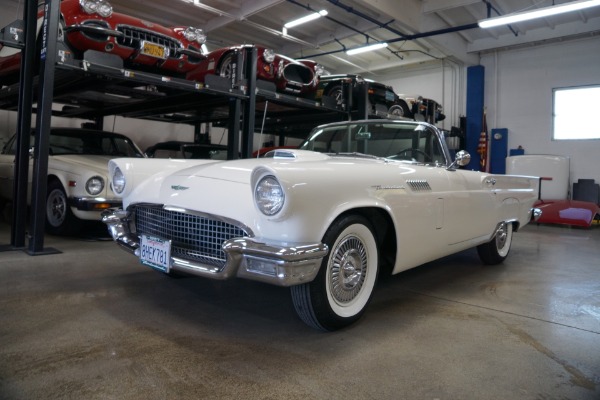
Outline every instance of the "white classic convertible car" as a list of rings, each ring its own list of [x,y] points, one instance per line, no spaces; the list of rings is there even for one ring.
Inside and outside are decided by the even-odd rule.
[[[61,235],[78,233],[82,220],[93,220],[100,221],[102,211],[111,207],[121,206],[121,199],[114,196],[108,187],[107,176],[108,172],[107,164],[110,159],[117,156],[144,157],[140,149],[128,138],[120,134],[88,129],[62,128],[52,128],[49,137],[49,149],[46,209],[46,229],[49,233]],[[6,144],[0,154],[0,199],[12,201],[13,197],[14,174],[16,147],[16,136],[13,136]],[[29,185],[32,181],[33,159],[30,159],[29,172]],[[33,131],[30,141],[34,146]],[[33,157],[33,146],[29,152]]]
[[[296,311],[303,321],[314,328],[330,331],[346,326],[360,318],[370,300],[379,274],[400,272],[444,256],[477,246],[480,257],[485,264],[498,264],[508,256],[514,232],[534,218],[539,212],[531,207],[538,196],[538,177],[495,175],[457,169],[469,161],[468,153],[460,152],[452,163],[442,134],[436,127],[423,122],[370,120],[329,124],[315,128],[300,148],[275,150],[267,158],[224,161],[183,160],[113,159],[109,164],[112,191],[123,197],[123,209],[105,211],[103,219],[116,242],[139,258],[141,263],[166,273],[180,271],[215,279],[237,277],[290,287]]]

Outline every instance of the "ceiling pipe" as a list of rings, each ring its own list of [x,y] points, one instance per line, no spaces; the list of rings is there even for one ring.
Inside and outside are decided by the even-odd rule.
[[[317,47],[313,44],[303,40],[290,35],[285,35],[280,31],[267,27],[257,23],[252,22],[246,19],[241,19],[235,15],[216,8],[202,3],[200,1],[196,1],[191,4],[197,7],[214,14],[220,17],[224,17],[234,21],[236,20],[249,25],[255,28],[283,38],[296,43],[309,47]]]
[[[335,19],[328,14],[323,18],[331,21],[337,24],[358,34],[359,34],[363,35],[369,39],[376,40],[365,33],[345,23]],[[312,12],[316,12],[317,11],[310,6],[311,5],[306,5],[302,4],[295,0],[286,0],[289,2],[305,9]]]
[[[389,44],[404,41],[413,40],[428,37],[461,31],[471,29],[478,28],[478,23],[473,23],[455,27],[454,27],[437,30],[409,35],[405,35],[399,38],[388,40],[385,41]],[[316,57],[338,53],[347,51],[344,49],[340,49],[342,50],[337,50],[309,55],[305,55],[304,58],[309,58]]]
[[[477,28],[479,28],[477,23],[468,24],[455,27],[446,28],[437,30],[409,35],[401,32],[396,29],[390,27],[388,23],[393,22],[393,20],[387,23],[383,23],[361,12],[356,10],[352,7],[343,4],[338,0],[327,0],[336,6],[341,8],[348,12],[358,16],[370,22],[383,29],[385,29],[399,36],[398,38],[385,41],[389,44],[402,41],[406,41],[450,33]],[[342,49],[308,55],[303,57],[308,58],[323,56],[344,52],[348,49],[344,48]],[[325,17],[358,33],[365,35],[367,39],[377,40],[367,35],[363,32],[359,32],[355,29],[333,19],[328,16]],[[289,2],[305,8],[308,10],[313,11],[309,6],[305,6],[294,0],[288,0]],[[389,49],[394,54],[398,56],[397,52],[395,52]]]
[[[385,29],[401,37],[406,37],[407,35],[395,29],[388,26],[390,22],[395,21],[393,20],[387,23],[383,23],[361,12],[356,10],[352,7],[346,5],[337,0],[327,0],[331,3],[343,9],[368,21],[373,23],[381,28]]]
[[[487,19],[491,18],[491,11],[493,10],[498,16],[502,15],[499,10],[495,7],[487,0],[483,0],[487,7]],[[513,25],[508,24],[507,26],[515,36],[518,36],[518,32],[511,26]]]

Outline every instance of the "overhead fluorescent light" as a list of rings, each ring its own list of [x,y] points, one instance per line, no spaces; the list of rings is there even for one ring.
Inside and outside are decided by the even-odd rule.
[[[546,17],[559,14],[581,10],[592,7],[600,6],[600,0],[579,0],[571,2],[528,11],[520,12],[478,21],[479,28],[488,28],[520,22],[533,19]]]
[[[289,28],[297,26],[308,22],[319,18],[328,14],[327,10],[320,10],[322,11],[312,13],[310,14],[295,20],[289,22],[285,24],[284,23],[284,28]]]
[[[353,55],[365,52],[373,51],[379,49],[388,47],[388,43],[384,42],[379,42],[372,44],[368,45],[347,50],[346,53],[348,55]]]

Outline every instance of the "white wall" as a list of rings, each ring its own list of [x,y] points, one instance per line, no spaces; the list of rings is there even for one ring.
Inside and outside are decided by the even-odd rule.
[[[365,75],[365,77],[387,84],[393,87],[397,94],[419,95],[425,98],[430,98],[442,104],[446,119],[436,125],[441,128],[449,130],[453,126],[459,126],[459,117],[465,115],[465,67],[446,60],[438,60],[426,63],[410,68],[402,68],[397,71],[389,72],[384,75],[372,76]]]
[[[571,183],[581,178],[593,178],[600,184],[600,140],[570,141],[552,141],[552,88],[569,87],[581,85],[600,84],[600,40],[597,36],[588,38],[510,50],[483,55],[480,62],[485,68],[485,104],[487,108],[487,120],[489,128],[508,128],[509,136],[509,149],[522,145],[527,154],[550,154],[570,157]],[[599,124],[598,115],[582,115],[577,113],[577,104],[573,104],[573,118],[585,118],[589,124]],[[600,103],[597,107],[600,115]]]

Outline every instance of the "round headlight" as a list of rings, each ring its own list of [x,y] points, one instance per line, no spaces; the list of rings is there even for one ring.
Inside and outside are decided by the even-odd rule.
[[[97,9],[97,13],[101,16],[105,18],[111,17],[113,10],[112,6],[108,3],[109,2],[104,1],[98,5]]]
[[[112,5],[108,1],[104,0],[80,0],[80,5],[84,12],[89,13],[87,14],[92,14],[96,13],[105,18],[110,17],[113,11]]]
[[[263,59],[268,63],[272,63],[275,59],[275,53],[273,49],[264,49],[263,54]]]
[[[271,216],[277,214],[282,208],[285,202],[285,196],[282,187],[274,176],[265,176],[257,183],[255,190],[255,201],[258,208],[264,215]]]
[[[206,41],[207,36],[206,35],[202,29],[192,27],[188,27],[183,33],[185,38],[189,41],[194,41],[200,44],[204,44]]]
[[[195,41],[197,36],[196,29],[192,27],[187,27],[183,33],[185,38],[189,41]]]
[[[315,67],[315,73],[318,77],[319,76],[323,75],[325,71],[324,67],[320,64],[316,64]]]
[[[103,191],[104,187],[104,180],[103,178],[98,176],[94,176],[87,180],[85,187],[87,192],[92,195],[97,195]]]
[[[116,167],[113,173],[112,180],[112,189],[116,194],[120,194],[124,192],[126,182],[125,177],[120,168]]]
[[[197,36],[196,41],[200,44],[205,44],[206,42],[207,37],[203,30],[202,29],[198,29],[196,30]]]

